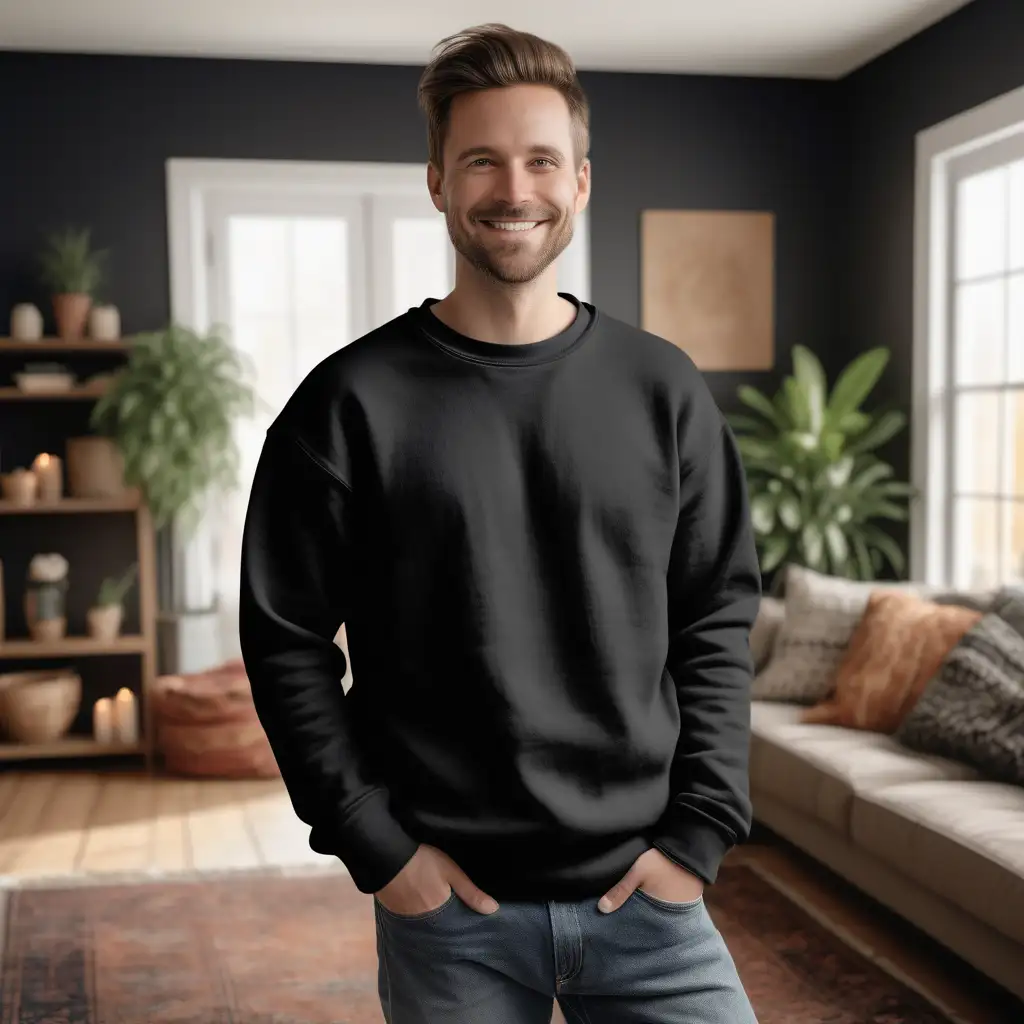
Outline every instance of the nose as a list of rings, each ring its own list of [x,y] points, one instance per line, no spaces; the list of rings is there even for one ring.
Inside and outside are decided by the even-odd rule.
[[[527,168],[518,162],[514,161],[508,161],[500,168],[495,185],[494,198],[498,201],[513,207],[520,207],[528,204],[533,197],[534,191],[534,182]]]

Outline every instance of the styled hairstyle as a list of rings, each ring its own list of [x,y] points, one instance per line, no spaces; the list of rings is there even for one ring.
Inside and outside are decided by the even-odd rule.
[[[501,23],[489,23],[467,29],[443,39],[433,48],[436,52],[422,74],[418,89],[418,102],[427,119],[429,161],[440,171],[443,167],[443,151],[453,99],[462,93],[527,84],[546,85],[558,90],[565,99],[571,116],[576,165],[580,167],[589,150],[589,104],[577,77],[574,62],[564,49],[533,34],[515,30]]]

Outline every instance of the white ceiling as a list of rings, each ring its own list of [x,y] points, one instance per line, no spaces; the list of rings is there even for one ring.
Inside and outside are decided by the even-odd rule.
[[[328,61],[423,65],[438,39],[468,26],[496,19],[549,38],[568,48],[580,69],[677,73],[838,78],[969,2],[965,0],[627,0],[327,0],[0,0],[0,49]]]

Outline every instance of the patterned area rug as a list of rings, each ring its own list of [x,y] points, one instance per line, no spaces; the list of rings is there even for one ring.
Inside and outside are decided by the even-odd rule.
[[[372,900],[357,891],[345,873],[316,871],[295,873],[246,872],[211,877],[118,884],[78,884],[60,888],[24,887],[7,892],[0,1024],[358,1024],[381,1024],[383,1019],[376,991],[376,958]],[[944,1024],[948,1019],[919,995],[847,945],[748,866],[725,866],[706,896],[710,912],[725,937],[762,1024]]]

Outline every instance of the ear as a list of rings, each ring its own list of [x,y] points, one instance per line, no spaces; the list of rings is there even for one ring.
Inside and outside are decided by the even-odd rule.
[[[445,206],[443,192],[443,181],[442,176],[432,163],[428,163],[427,170],[427,182],[429,195],[433,204],[438,211],[443,213]]]
[[[585,158],[577,175],[577,195],[575,203],[574,213],[578,214],[584,210],[588,205],[591,192],[591,163],[589,158]]]

